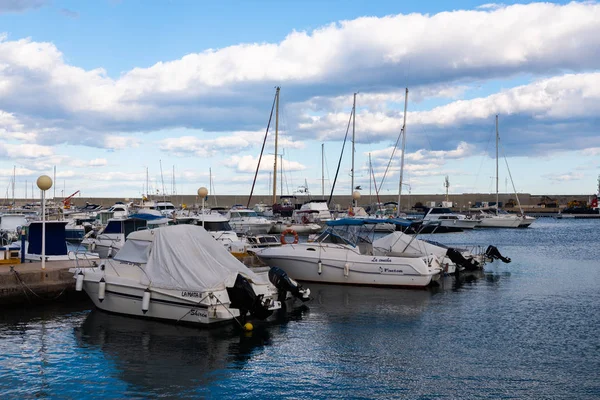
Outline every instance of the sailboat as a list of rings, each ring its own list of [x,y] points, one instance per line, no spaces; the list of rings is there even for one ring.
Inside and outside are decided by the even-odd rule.
[[[517,195],[517,201],[521,212],[520,215],[511,214],[499,209],[499,158],[498,154],[499,142],[498,115],[496,115],[496,206],[477,209],[479,212],[478,218],[482,218],[478,227],[499,228],[525,228],[535,221],[535,218],[529,216],[525,216],[521,207]]]

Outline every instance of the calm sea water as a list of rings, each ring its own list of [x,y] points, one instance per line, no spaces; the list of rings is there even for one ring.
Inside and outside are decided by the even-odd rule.
[[[0,314],[0,392],[3,398],[350,398],[502,398],[577,399],[600,398],[600,221],[543,220],[525,230],[493,230],[437,235],[433,239],[450,244],[494,244],[514,261],[510,264],[490,264],[482,274],[444,279],[439,287],[429,290],[403,290],[311,284],[314,299],[308,306],[283,314],[273,321],[257,323],[252,334],[241,334],[234,325],[209,330],[175,326],[111,315],[91,309],[90,302],[33,309],[4,311]]]

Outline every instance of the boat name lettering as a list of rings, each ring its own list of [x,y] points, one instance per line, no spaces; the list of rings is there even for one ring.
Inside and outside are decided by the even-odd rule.
[[[189,297],[200,298],[202,293],[198,292],[182,291],[181,294],[182,297]]]
[[[403,270],[399,269],[382,267],[379,267],[380,273],[398,273],[403,274]]]
[[[372,262],[391,262],[393,261],[389,258],[380,258],[374,257],[372,260]]]
[[[198,309],[191,309],[190,314],[192,316],[196,316],[200,317],[207,318],[208,316],[207,312],[202,311]]]

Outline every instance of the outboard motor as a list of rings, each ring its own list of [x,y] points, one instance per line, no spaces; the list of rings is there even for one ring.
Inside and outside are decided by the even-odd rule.
[[[457,267],[455,271],[459,271],[461,268],[467,271],[472,271],[480,269],[480,263],[473,259],[466,259],[459,251],[452,248],[448,248],[446,255]]]
[[[507,257],[502,256],[498,249],[495,246],[491,245],[489,245],[485,253],[486,257],[490,258],[492,261],[496,259],[499,259],[505,263],[510,263],[511,259]]]
[[[254,317],[262,320],[267,318],[271,315],[273,311],[268,309],[268,305],[263,303],[262,295],[257,296],[248,280],[242,276],[238,274],[234,286],[227,289],[230,300],[230,307],[239,309],[242,319],[248,311]]]
[[[281,301],[285,300],[286,294],[288,291],[295,297],[303,301],[304,302],[310,300],[310,289],[305,289],[297,282],[288,276],[285,271],[278,267],[272,267],[268,274],[270,282],[279,290],[279,296],[278,300]]]

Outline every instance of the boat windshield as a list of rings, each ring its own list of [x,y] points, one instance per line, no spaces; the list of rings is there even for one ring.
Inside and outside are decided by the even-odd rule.
[[[370,224],[366,225],[351,225],[331,226],[318,236],[315,241],[323,243],[344,244],[354,247],[362,243],[372,243],[375,228],[375,224]]]

